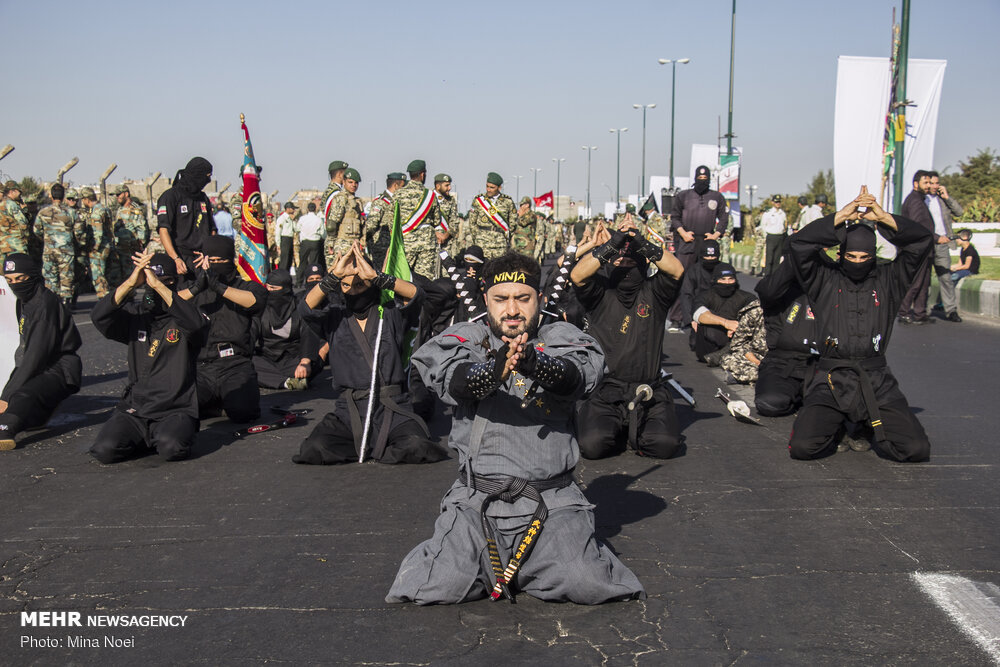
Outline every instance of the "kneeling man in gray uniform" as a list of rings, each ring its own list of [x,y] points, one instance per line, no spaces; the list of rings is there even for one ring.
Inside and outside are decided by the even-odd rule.
[[[482,598],[509,598],[520,591],[540,599],[590,604],[646,597],[638,578],[594,535],[593,508],[571,476],[580,454],[573,428],[573,405],[600,381],[605,358],[596,340],[564,321],[540,326],[540,267],[533,259],[510,251],[483,266],[487,317],[453,326],[421,346],[412,359],[427,387],[455,410],[449,445],[459,453],[460,475],[442,501],[433,537],[414,548],[404,559],[386,601],[423,604],[456,603]]]

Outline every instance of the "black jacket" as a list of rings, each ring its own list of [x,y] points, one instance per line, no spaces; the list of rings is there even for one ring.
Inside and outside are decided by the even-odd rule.
[[[774,271],[758,282],[755,288],[760,300],[765,322],[767,344],[769,352],[787,353],[806,357],[815,355],[819,352],[817,321],[808,299],[798,281],[791,261],[786,260],[778,264]]]
[[[211,211],[211,202],[202,191],[192,196],[174,186],[162,194],[157,203],[157,227],[167,229],[177,252],[190,257],[194,251],[200,251],[203,238],[211,235],[217,230]]]
[[[15,367],[1,393],[0,398],[6,401],[30,379],[42,373],[56,373],[74,393],[79,390],[82,373],[82,361],[76,353],[82,342],[70,312],[55,294],[43,286],[39,286],[33,297],[26,301],[17,300],[16,309],[20,334],[19,343],[14,353]]]

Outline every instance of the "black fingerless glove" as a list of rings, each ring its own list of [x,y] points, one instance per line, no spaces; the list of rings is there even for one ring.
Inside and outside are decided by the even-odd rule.
[[[341,280],[332,273],[327,273],[320,281],[318,285],[323,293],[328,296],[332,293],[339,290]]]
[[[209,271],[210,272],[206,272],[206,284],[207,288],[221,295],[225,292],[227,286],[224,282],[220,280],[218,276]]]
[[[187,288],[193,297],[208,289],[208,279],[207,272],[203,269],[198,271],[197,276],[191,284]]]
[[[618,257],[621,251],[628,239],[627,235],[616,230],[611,233],[611,239],[607,242],[594,250],[594,256],[603,264],[609,263]]]
[[[377,271],[374,279],[372,280],[372,284],[379,289],[384,290],[393,290],[396,282],[396,277],[394,276]]]
[[[663,251],[662,247],[653,244],[640,234],[636,234],[631,243],[636,252],[653,264],[663,258]]]
[[[522,353],[521,359],[518,365],[518,371],[526,376],[534,379],[542,388],[553,393],[563,395],[569,395],[574,393],[582,380],[581,374],[575,364],[563,358],[551,356],[537,351],[533,346],[529,346]]]
[[[509,345],[505,344],[488,359],[484,362],[476,363],[466,362],[457,366],[449,386],[449,392],[455,399],[480,400],[492,394],[500,385]]]

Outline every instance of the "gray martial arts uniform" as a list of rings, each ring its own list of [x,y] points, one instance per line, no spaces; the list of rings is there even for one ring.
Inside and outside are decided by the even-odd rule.
[[[412,359],[428,388],[456,409],[449,443],[459,454],[463,480],[481,476],[493,480],[517,477],[536,482],[569,476],[580,456],[572,425],[573,403],[600,382],[605,360],[597,341],[563,321],[541,327],[531,345],[548,356],[571,359],[583,378],[573,395],[559,396],[539,388],[526,408],[520,406],[535,380],[514,373],[482,401],[456,400],[449,391],[456,366],[487,361],[485,342],[494,351],[503,345],[483,321],[456,324],[423,345]],[[595,538],[593,508],[575,482],[564,486],[540,491],[549,515],[529,557],[522,563],[511,588],[544,600],[569,601],[583,604],[646,597],[636,576]],[[495,584],[479,513],[487,495],[459,479],[444,496],[433,536],[408,553],[386,598],[387,602],[454,603],[485,597]],[[488,509],[504,567],[539,505],[523,496],[512,503],[493,501]]]

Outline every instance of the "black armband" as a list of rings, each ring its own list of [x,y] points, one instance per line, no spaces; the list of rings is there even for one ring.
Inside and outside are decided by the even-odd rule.
[[[506,359],[506,353],[498,354],[484,362],[476,363],[464,363],[457,366],[449,385],[449,392],[454,398],[459,399],[481,400],[491,394],[499,387]]]
[[[577,388],[582,380],[580,372],[576,365],[564,358],[551,356],[537,351],[532,345],[522,353],[522,357],[518,367],[519,372],[534,379],[542,388],[555,394],[566,395],[572,394]]]
[[[335,291],[338,291],[340,286],[341,280],[332,273],[327,273],[320,281],[318,285],[323,293],[328,296]]]
[[[640,234],[636,234],[633,241],[637,253],[646,258],[649,262],[654,263],[663,258],[663,248],[652,243]]]
[[[395,286],[396,277],[377,270],[375,278],[372,280],[372,284],[376,287],[382,290],[393,290]]]
[[[611,239],[607,242],[594,250],[594,256],[603,264],[609,263],[618,257],[628,238],[624,233],[617,231],[611,232]]]

